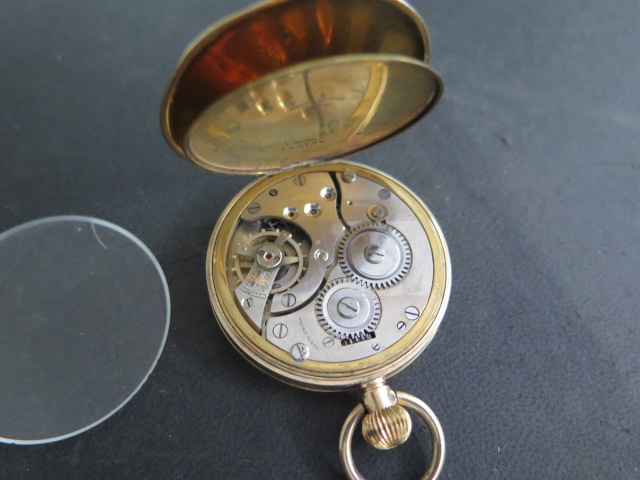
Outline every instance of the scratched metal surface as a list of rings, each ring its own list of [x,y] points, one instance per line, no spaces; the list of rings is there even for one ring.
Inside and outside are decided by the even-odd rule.
[[[447,479],[607,478],[640,479],[640,331],[637,320],[640,309],[640,64],[638,57],[640,10],[636,1],[421,1],[416,6],[430,28],[433,44],[432,64],[446,80],[445,98],[430,117],[400,137],[354,158],[383,169],[408,184],[425,200],[441,223],[451,250],[455,272],[450,310],[433,344],[411,367],[394,379],[393,386],[424,398],[440,416],[448,439]],[[35,447],[0,445],[0,471],[3,479],[32,478],[234,478],[340,478],[336,440],[343,419],[356,401],[355,395],[311,393],[284,386],[252,368],[227,343],[211,315],[204,278],[204,256],[210,233],[221,209],[248,180],[206,173],[176,158],[161,138],[157,115],[163,90],[184,47],[205,25],[249,2],[218,1],[56,2],[4,2],[0,20],[0,230],[53,214],[81,214],[104,218],[133,232],[155,252],[167,275],[172,296],[172,323],[165,351],[149,381],[123,410],[91,431],[59,443]],[[396,453],[376,453],[358,444],[356,457],[367,477],[417,476],[424,467],[424,429]]]

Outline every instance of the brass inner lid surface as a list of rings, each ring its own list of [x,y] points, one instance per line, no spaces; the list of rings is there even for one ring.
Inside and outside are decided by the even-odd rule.
[[[250,8],[213,26],[196,39],[186,51],[166,92],[162,108],[162,128],[167,141],[179,155],[207,169],[229,173],[254,174],[273,172],[287,166],[319,159],[336,158],[362,149],[403,130],[435,105],[442,92],[442,83],[437,74],[426,66],[429,56],[429,40],[426,28],[417,13],[400,0],[273,0]]]
[[[429,111],[439,98],[442,87],[436,74],[423,63],[404,58],[375,55],[346,56],[306,63],[272,74],[227,95],[204,111],[193,124],[185,136],[183,146],[185,153],[190,160],[206,169],[230,173],[270,173],[311,160],[332,159],[361,150],[386,139],[411,125]]]

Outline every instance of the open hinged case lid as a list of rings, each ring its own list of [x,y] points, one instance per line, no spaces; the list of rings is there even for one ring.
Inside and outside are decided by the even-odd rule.
[[[435,106],[444,91],[439,75],[428,66],[429,40],[425,25],[416,12],[400,0],[273,0],[250,8],[209,28],[187,49],[169,86],[162,105],[162,128],[167,141],[180,156],[208,170],[234,174],[268,174],[314,161],[335,159],[362,150],[394,136],[417,122]]]

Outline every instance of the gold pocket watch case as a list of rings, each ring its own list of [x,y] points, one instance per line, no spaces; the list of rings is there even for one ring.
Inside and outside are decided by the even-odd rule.
[[[447,305],[451,282],[450,261],[444,237],[426,205],[406,187],[383,172],[339,158],[382,142],[413,125],[433,108],[444,91],[440,77],[427,64],[430,46],[426,27],[416,12],[400,0],[275,0],[252,7],[209,28],[187,49],[169,86],[162,105],[162,129],[169,144],[182,157],[206,169],[222,173],[262,175],[233,198],[218,220],[209,245],[206,268],[210,299],[220,327],[239,352],[258,368],[282,381],[306,389],[336,391],[362,387],[364,400],[350,413],[340,438],[340,457],[348,478],[362,478],[351,456],[351,437],[361,419],[365,439],[377,448],[388,449],[403,443],[411,432],[411,419],[403,406],[414,409],[427,424],[433,437],[433,455],[425,478],[437,478],[444,462],[444,440],[441,427],[430,409],[416,397],[389,389],[385,380],[405,367],[419,355],[435,335]]]

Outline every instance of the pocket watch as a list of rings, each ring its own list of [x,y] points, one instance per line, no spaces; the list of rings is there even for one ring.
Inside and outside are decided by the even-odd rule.
[[[431,212],[413,192],[384,172],[342,158],[397,135],[427,114],[441,98],[444,83],[428,65],[430,47],[427,29],[418,14],[401,0],[273,0],[251,7],[210,27],[188,47],[165,94],[162,106],[162,130],[169,144],[178,155],[208,170],[221,173],[260,175],[232,200],[218,220],[208,248],[206,275],[212,307],[221,329],[237,350],[256,367],[284,382],[305,389],[331,391],[362,389],[363,399],[348,416],[339,439],[341,462],[348,478],[362,479],[352,458],[351,441],[360,422],[365,440],[375,447],[387,450],[403,443],[410,435],[412,422],[406,408],[414,410],[431,431],[433,450],[430,465],[423,478],[436,479],[441,472],[445,453],[443,430],[431,409],[417,397],[390,389],[386,380],[410,364],[428,345],[440,325],[448,302],[451,280],[450,259],[443,235]]]

